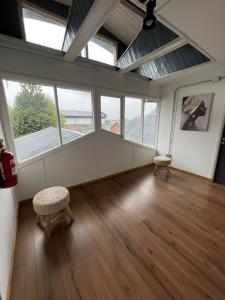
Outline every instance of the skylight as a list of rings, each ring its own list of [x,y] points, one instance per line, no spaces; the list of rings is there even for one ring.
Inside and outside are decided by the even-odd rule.
[[[40,45],[60,50],[62,49],[66,28],[63,24],[58,23],[55,21],[42,15],[27,9],[23,7],[23,17],[26,37],[26,41]]]
[[[114,65],[116,60],[116,45],[115,45],[110,41],[104,40],[97,37],[93,37],[88,43],[86,47],[82,50],[81,55],[83,57],[84,57],[110,65]]]

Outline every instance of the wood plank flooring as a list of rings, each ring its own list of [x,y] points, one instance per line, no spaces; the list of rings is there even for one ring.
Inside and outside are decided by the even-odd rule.
[[[57,225],[53,232],[52,238],[46,239],[42,231],[35,224],[35,217],[31,205],[24,206],[20,213],[12,282],[11,300],[74,300],[78,299],[87,300],[134,299],[167,300],[176,299],[201,300],[206,299],[225,300],[225,186],[216,185],[202,179],[176,171],[171,171],[171,177],[167,180],[162,177],[155,178],[152,173],[152,168],[146,168],[71,191],[71,206],[76,221],[70,226],[63,223]]]

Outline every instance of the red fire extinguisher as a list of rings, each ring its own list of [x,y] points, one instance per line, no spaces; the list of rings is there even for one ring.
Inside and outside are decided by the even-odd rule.
[[[18,182],[18,179],[16,167],[14,159],[14,155],[10,152],[6,151],[5,147],[4,146],[2,138],[0,141],[0,188],[7,188],[15,186]]]

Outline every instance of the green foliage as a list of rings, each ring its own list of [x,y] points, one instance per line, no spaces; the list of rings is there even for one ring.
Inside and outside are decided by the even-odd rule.
[[[33,84],[27,83],[22,83],[20,92],[17,95],[15,102],[14,107],[9,109],[9,112],[11,117],[13,130],[15,138],[25,135],[50,127],[57,127],[57,113],[55,107],[50,98],[46,97],[42,90],[41,86]],[[65,122],[65,118],[61,117],[63,125]]]

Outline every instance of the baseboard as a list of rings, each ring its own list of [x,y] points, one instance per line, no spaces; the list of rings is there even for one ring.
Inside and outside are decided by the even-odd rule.
[[[213,180],[211,179],[197,174],[187,171],[177,168],[170,166],[170,169],[173,170],[182,172],[186,174],[200,178],[209,182],[213,183]]]
[[[69,191],[71,191],[79,188],[84,187],[88,185],[103,181],[116,177],[123,175],[125,175],[138,170],[141,169],[150,167],[154,165],[154,163],[149,163],[151,164],[148,164],[130,169],[120,172],[110,175],[102,177],[89,181],[79,184],[73,186],[67,187]],[[20,208],[25,205],[30,204],[32,200],[32,198],[28,198],[30,199],[26,199],[19,202],[19,206]]]

